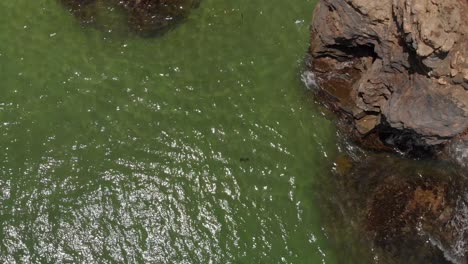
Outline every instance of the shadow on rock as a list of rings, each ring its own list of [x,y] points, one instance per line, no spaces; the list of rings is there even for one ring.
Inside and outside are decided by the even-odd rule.
[[[102,30],[107,32],[127,30],[131,31],[146,37],[158,36],[165,33],[189,16],[191,10],[199,5],[200,0],[60,0],[70,11],[73,14],[85,25],[91,25]]]

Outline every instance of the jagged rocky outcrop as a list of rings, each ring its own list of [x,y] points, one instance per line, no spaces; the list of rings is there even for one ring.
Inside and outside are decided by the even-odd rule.
[[[159,35],[166,32],[188,16],[191,10],[199,5],[200,0],[59,0],[84,24],[93,25],[107,31],[111,31],[116,27],[127,27],[131,30],[143,36],[152,36]]]
[[[316,8],[311,29],[311,41],[304,81],[316,94],[317,98],[335,112],[340,119],[338,126],[341,132],[368,149],[392,151],[419,158],[436,158],[442,160],[424,159],[417,161],[394,156],[390,154],[370,154],[354,155],[352,162],[336,161],[338,175],[339,211],[345,214],[342,218],[348,218],[367,234],[374,245],[400,257],[401,261],[420,263],[444,263],[444,258],[453,263],[468,263],[468,122],[468,15],[468,0],[320,0]]]
[[[410,154],[435,153],[466,166],[468,159],[468,18],[468,0],[422,0],[418,1],[404,0],[321,0],[315,10],[313,23],[308,70],[304,75],[305,80],[309,87],[315,90],[322,100],[343,118],[343,127],[366,146],[397,149]]]

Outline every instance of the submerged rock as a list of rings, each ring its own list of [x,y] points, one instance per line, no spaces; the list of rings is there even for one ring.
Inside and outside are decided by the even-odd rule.
[[[84,24],[90,24],[107,31],[111,31],[117,27],[127,27],[141,35],[146,36],[151,36],[163,34],[189,16],[191,10],[199,5],[200,0],[60,0]]]
[[[62,4],[66,6],[69,10],[71,12],[78,18],[79,18],[81,22],[85,24],[89,24],[95,22],[96,18],[96,10],[94,7],[96,4],[96,0],[61,0]]]
[[[377,146],[390,146],[406,153],[430,152],[437,153],[446,145],[468,130],[468,16],[462,14],[468,13],[468,2],[457,0],[424,0],[420,1],[398,0],[321,0],[315,10],[309,54],[310,58],[306,75],[307,84],[313,87],[322,100],[345,119],[345,129],[360,141],[380,141],[381,143],[365,142],[365,144]],[[466,149],[453,152],[466,154]]]
[[[347,211],[356,217],[361,234],[366,234],[376,247],[381,248],[395,257],[408,263],[445,263],[444,258],[454,263],[459,263],[463,264],[468,262],[468,191],[466,179],[460,171],[453,169],[448,169],[442,164],[410,161],[395,157],[384,155],[374,155],[354,163],[352,169],[346,162],[346,170],[338,169],[342,184],[346,189],[343,199]]]
[[[129,13],[129,22],[133,30],[143,34],[151,34],[163,32],[165,31],[188,16],[192,8],[193,8],[199,4],[199,0],[124,0],[124,5]]]

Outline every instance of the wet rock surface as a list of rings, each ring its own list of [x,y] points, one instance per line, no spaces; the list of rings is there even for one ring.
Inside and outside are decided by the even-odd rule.
[[[375,263],[468,263],[468,189],[467,180],[462,170],[455,167],[449,169],[444,162],[412,161],[387,154],[361,156],[358,161],[347,156],[340,156],[336,161],[336,181],[339,209],[334,217],[344,219],[348,228],[347,232],[353,232],[368,240],[375,254],[374,259],[380,259]],[[378,254],[379,250],[384,254]]]
[[[448,259],[456,263],[466,263],[468,249],[463,244],[468,240],[466,208],[468,204],[465,187],[462,179],[453,172],[448,172],[435,168],[428,169],[427,165],[420,168],[411,168],[402,161],[385,161],[387,170],[383,171],[372,167],[375,161],[369,160],[357,166],[353,176],[359,178],[358,188],[365,188],[371,191],[366,201],[365,222],[366,229],[371,235],[377,246],[389,249],[397,248],[400,253],[411,255],[411,248],[424,253],[427,240],[442,251]],[[364,177],[379,178],[376,182],[363,180]],[[378,159],[380,165],[383,159]]]
[[[468,171],[468,133],[466,133],[454,139],[453,139],[446,145],[442,154],[441,157],[450,160],[454,163],[457,163],[461,165],[461,167]]]
[[[398,0],[371,1],[367,0],[321,0],[316,8],[313,21],[311,43],[309,52],[308,69],[304,76],[309,87],[315,90],[323,102],[345,119],[344,128],[352,137],[366,145],[382,149],[389,147],[417,157],[421,152],[437,154],[468,130],[468,16],[462,14],[468,13],[468,2],[460,0],[424,0],[420,1]],[[466,149],[459,149],[463,147],[458,143],[457,150],[448,150],[451,154],[466,153]],[[461,158],[453,157],[452,160],[460,162]]]
[[[105,31],[111,31],[117,28],[127,28],[143,36],[157,36],[163,34],[189,16],[191,10],[199,5],[200,0],[61,0],[62,4],[70,10],[83,24],[92,25]]]

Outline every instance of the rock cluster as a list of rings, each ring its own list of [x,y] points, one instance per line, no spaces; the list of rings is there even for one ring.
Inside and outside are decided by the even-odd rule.
[[[320,0],[316,8],[311,29],[311,40],[304,81],[315,93],[318,99],[335,112],[340,119],[338,126],[342,133],[368,149],[398,152],[427,161],[406,160],[387,154],[368,154],[358,155],[350,162],[336,161],[339,181],[338,186],[342,185],[340,209],[350,207],[348,216],[358,217],[359,228],[369,235],[373,244],[388,251],[396,250],[403,261],[423,263],[442,263],[444,258],[454,263],[468,263],[468,122],[468,15],[468,0]]]
[[[315,90],[329,106],[347,120],[347,128],[360,141],[377,140],[384,146],[394,148],[407,153],[430,150],[438,153],[445,147],[444,156],[463,165],[468,163],[468,18],[468,2],[464,0],[422,0],[418,1],[404,0],[321,0],[315,10],[313,23],[308,70],[304,76],[308,86]]]
[[[125,24],[133,31],[145,36],[150,36],[159,35],[167,31],[184,19],[189,15],[192,8],[198,6],[200,0],[60,0],[69,10],[85,24],[90,24],[108,30],[112,28],[114,24]]]

